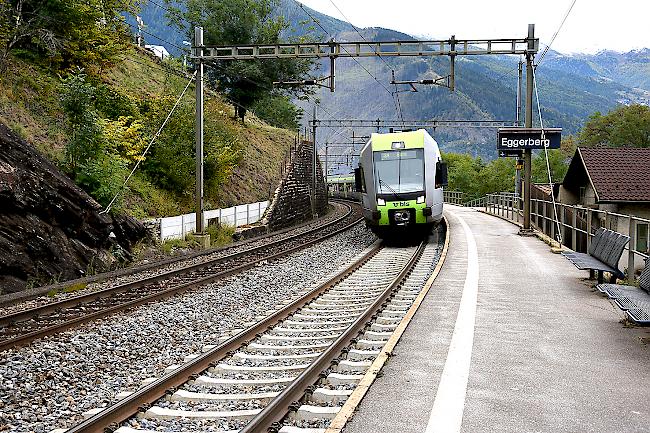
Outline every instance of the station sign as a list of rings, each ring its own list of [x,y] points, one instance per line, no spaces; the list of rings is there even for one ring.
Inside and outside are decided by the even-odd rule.
[[[532,149],[560,149],[562,128],[546,128],[542,129],[536,128],[529,128],[510,127],[506,128],[499,128],[497,134],[497,149],[500,155],[503,150],[505,156],[515,156],[515,152]]]
[[[502,149],[498,151],[499,157],[513,157],[522,158],[523,156],[523,150],[519,149],[513,149],[515,150],[509,149]]]

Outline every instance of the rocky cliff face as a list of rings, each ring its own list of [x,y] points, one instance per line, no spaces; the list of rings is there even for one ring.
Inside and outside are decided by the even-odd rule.
[[[131,218],[101,214],[101,206],[78,187],[52,163],[44,157],[33,147],[18,137],[4,125],[0,124],[0,294],[20,291],[30,284],[40,284],[83,276],[91,269],[98,270],[105,269],[116,260],[116,255],[128,256],[132,244],[144,236],[145,230],[141,223]],[[119,252],[114,256],[108,251]]]

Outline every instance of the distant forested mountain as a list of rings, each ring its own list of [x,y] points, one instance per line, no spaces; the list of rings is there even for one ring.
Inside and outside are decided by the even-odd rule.
[[[593,55],[563,55],[551,50],[537,70],[540,103],[544,125],[562,127],[567,134],[575,134],[594,111],[607,112],[619,104],[640,103],[650,105],[650,48],[626,53],[606,51]],[[408,86],[400,86],[399,101],[404,119],[426,119],[513,120],[516,112],[517,58],[510,56],[458,56],[456,64],[456,90],[452,93],[446,88],[420,85],[417,92],[409,92]],[[336,92],[331,94],[327,89],[319,89],[315,95],[319,101],[320,118],[393,119],[398,118],[395,100],[391,94],[396,89],[389,84],[393,69],[398,80],[416,80],[447,75],[449,60],[445,58],[420,58],[358,59],[367,71],[352,59],[337,59]],[[288,39],[306,37],[324,42],[331,37],[338,41],[354,41],[363,39],[348,23],[304,7],[319,23],[314,22],[295,0],[279,0],[276,14],[284,17],[290,27],[283,34]],[[470,128],[441,128],[434,134],[444,151],[467,152],[489,158],[495,157],[494,130]],[[176,30],[167,27],[164,11],[152,4],[143,4],[141,15],[147,25],[147,31],[180,46],[185,37]],[[403,33],[384,28],[365,28],[359,30],[366,41],[415,39]],[[326,140],[351,135],[350,131],[323,131],[320,137]],[[313,101],[295,101],[308,113],[312,112]],[[324,62],[314,76],[328,75],[329,64]],[[145,36],[149,43],[160,44],[152,38]],[[167,47],[170,52],[178,53],[174,47]],[[537,111],[534,122],[539,123]],[[368,131],[356,131],[361,134]]]

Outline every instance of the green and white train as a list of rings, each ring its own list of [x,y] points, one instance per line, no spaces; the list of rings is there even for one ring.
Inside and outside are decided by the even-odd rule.
[[[373,133],[369,141],[361,150],[359,160],[359,168],[355,169],[355,189],[360,192],[364,217],[368,226],[381,238],[403,235],[407,233],[427,233],[443,218],[443,188],[447,183],[447,166],[442,161],[437,143],[423,128],[416,131],[385,133]]]

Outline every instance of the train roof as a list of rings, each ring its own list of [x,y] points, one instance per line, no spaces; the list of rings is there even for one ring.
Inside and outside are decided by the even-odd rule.
[[[370,142],[373,150],[392,150],[394,142],[403,142],[405,146],[404,148],[422,148],[425,146],[425,142],[435,142],[425,129],[419,129],[418,130],[405,132],[381,133],[372,133],[371,135]]]

